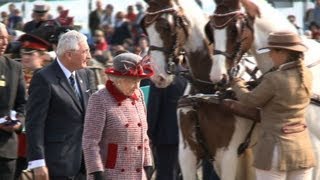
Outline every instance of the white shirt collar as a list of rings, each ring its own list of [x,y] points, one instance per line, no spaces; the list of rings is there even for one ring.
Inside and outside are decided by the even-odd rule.
[[[60,67],[67,78],[68,80],[72,73],[75,77],[75,71],[71,72],[62,64],[58,58],[57,56],[57,61]]]

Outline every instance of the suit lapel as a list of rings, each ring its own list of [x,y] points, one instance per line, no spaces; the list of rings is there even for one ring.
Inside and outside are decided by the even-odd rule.
[[[86,107],[88,98],[86,97],[88,96],[87,91],[85,80],[85,78],[84,78],[82,73],[80,71],[76,73],[77,82],[78,84],[80,93],[82,97],[82,107]]]
[[[74,92],[70,84],[62,70],[59,65],[57,61],[53,62],[55,63],[54,65],[56,69],[56,73],[58,80],[59,78],[59,83],[62,88],[70,95],[74,102],[81,111],[83,111],[83,109],[80,101]]]

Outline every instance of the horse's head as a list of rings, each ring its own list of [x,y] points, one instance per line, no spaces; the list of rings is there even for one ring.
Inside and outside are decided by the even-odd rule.
[[[228,71],[237,65],[241,59],[244,53],[248,51],[252,45],[254,39],[253,24],[255,16],[253,12],[260,12],[258,11],[252,10],[251,4],[245,7],[247,12],[243,12],[240,5],[240,0],[215,0],[216,4],[216,8],[213,15],[208,23],[205,28],[206,33],[208,37],[214,44],[214,59],[211,70],[210,74],[210,78],[213,83],[220,83],[224,84],[228,83],[229,78]],[[246,0],[242,0],[243,5],[248,5]],[[251,9],[247,10],[247,7]]]
[[[164,88],[171,84],[172,81],[176,72],[176,66],[179,62],[180,58],[183,53],[182,47],[186,38],[187,38],[188,34],[187,28],[188,24],[186,19],[181,9],[175,1],[167,0],[148,0],[147,2],[149,6],[146,13],[141,25],[145,30],[149,37],[150,43],[150,47],[149,52],[151,56],[151,63],[155,71],[154,76],[150,78],[154,82],[156,86]]]

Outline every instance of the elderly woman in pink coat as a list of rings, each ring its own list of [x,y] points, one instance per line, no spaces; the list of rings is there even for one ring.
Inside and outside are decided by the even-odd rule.
[[[144,59],[137,55],[130,53],[123,53],[116,56],[113,61],[113,66],[105,71],[108,76],[105,88],[95,93],[90,97],[88,105],[85,119],[83,139],[83,147],[88,179],[99,180],[142,180],[146,179],[146,174],[143,168],[152,166],[152,160],[147,133],[146,108],[142,91],[138,88],[141,79],[150,77],[153,73],[153,71]]]

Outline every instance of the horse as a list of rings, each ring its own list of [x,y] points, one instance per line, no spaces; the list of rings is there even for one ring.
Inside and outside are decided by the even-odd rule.
[[[172,0],[147,0],[148,8],[146,14],[142,22],[142,26],[149,37],[150,43],[150,48],[151,64],[155,70],[155,75],[150,79],[159,87],[165,87],[169,85],[177,72],[175,66],[179,65],[180,56],[184,57],[188,64],[190,73],[191,85],[185,92],[185,94],[196,94],[195,96],[203,94],[212,94],[216,92],[214,85],[209,79],[209,75],[213,59],[213,48],[209,43],[205,35],[204,28],[209,18],[202,11],[194,1]],[[179,158],[183,179],[190,180],[196,179],[197,166],[202,159],[207,157],[214,160],[215,169],[221,179],[228,180],[235,179],[237,175],[237,169],[245,166],[238,166],[242,161],[243,156],[238,157],[237,150],[238,146],[245,140],[248,132],[252,125],[252,121],[246,118],[233,115],[230,111],[222,107],[218,104],[212,103],[201,102],[194,106],[189,104],[186,106],[181,106],[177,109],[179,132]],[[245,170],[239,169],[238,171],[245,174]],[[242,179],[251,179],[248,177],[242,177]]]
[[[266,52],[257,51],[258,49],[267,46],[267,38],[270,32],[285,30],[288,31],[297,32],[294,26],[274,8],[264,0],[257,0],[253,1],[245,0],[215,0],[216,5],[217,5],[213,15],[206,27],[206,33],[209,38],[214,43],[216,51],[212,65],[210,76],[211,81],[215,83],[223,82],[228,83],[228,71],[235,67],[245,52],[250,52],[254,57],[257,63],[257,67],[264,73],[268,72],[273,66],[271,59]],[[319,164],[320,160],[320,126],[318,121],[319,119],[319,100],[320,88],[316,85],[320,83],[320,54],[316,51],[320,49],[320,44],[312,40],[303,38],[304,42],[308,47],[309,49],[305,54],[305,63],[307,67],[309,67],[313,74],[313,92],[315,97],[319,99],[313,99],[312,102],[318,102],[318,106],[312,103],[308,106],[306,114],[306,119],[309,129],[311,139],[315,150],[317,166],[313,169],[313,179],[315,180],[320,179],[320,168]],[[246,27],[246,23],[249,21],[253,22],[253,27]],[[242,18],[243,16],[248,16],[247,21]]]

